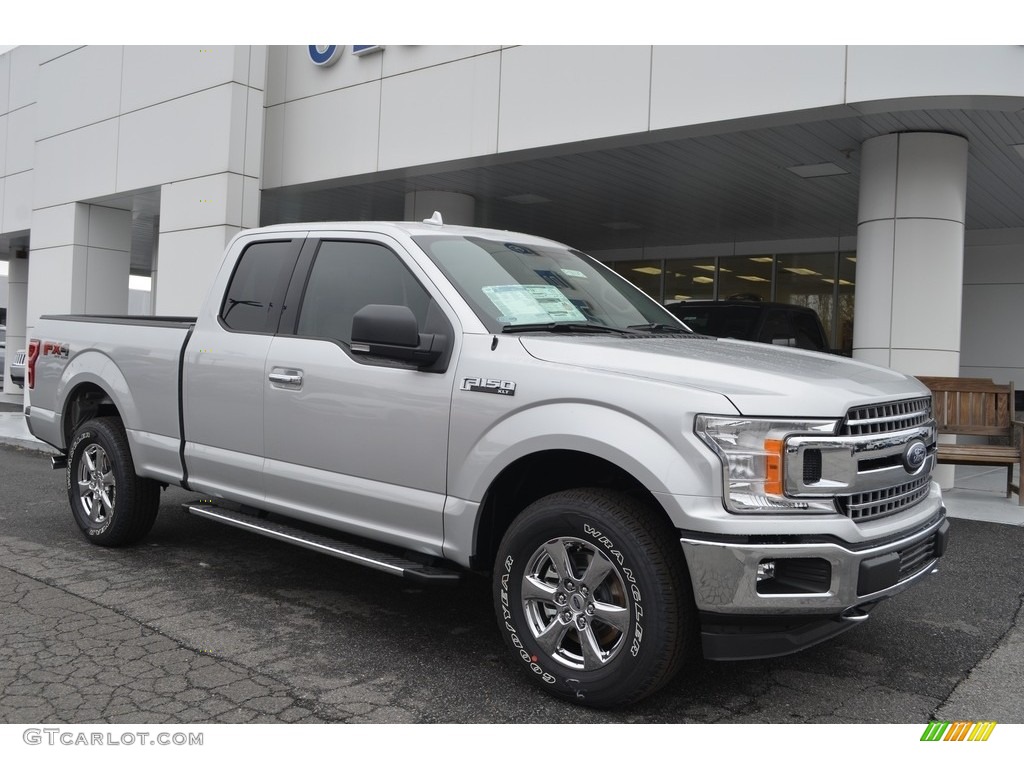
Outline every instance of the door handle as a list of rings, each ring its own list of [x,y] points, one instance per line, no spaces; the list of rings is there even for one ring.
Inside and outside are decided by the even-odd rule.
[[[291,387],[301,387],[303,379],[302,371],[274,369],[268,376],[270,382],[284,386]]]

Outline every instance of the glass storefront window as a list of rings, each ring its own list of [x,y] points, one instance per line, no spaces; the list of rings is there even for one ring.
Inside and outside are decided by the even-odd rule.
[[[692,300],[714,300],[715,276],[716,272],[714,259],[695,260],[673,259],[665,261],[665,303]]]
[[[743,256],[741,257],[720,257],[719,262],[718,283],[719,287],[718,296],[720,300],[730,298],[771,301],[773,256]]]
[[[608,266],[650,296],[660,302],[662,298],[661,294],[662,276],[662,260],[652,260],[650,261],[628,261],[609,263]]]
[[[817,313],[821,320],[830,343],[834,343],[835,309],[835,292],[837,273],[835,252],[827,253],[779,255],[776,261],[776,301],[789,304],[809,307]]]
[[[835,334],[833,342],[834,348],[842,351],[846,355],[852,355],[853,346],[854,300],[856,265],[856,252],[844,252],[839,254],[837,316]]]

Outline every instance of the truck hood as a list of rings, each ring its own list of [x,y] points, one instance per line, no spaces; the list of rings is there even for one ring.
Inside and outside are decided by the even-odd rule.
[[[554,363],[645,378],[718,393],[727,397],[742,414],[834,418],[844,416],[851,407],[868,403],[926,396],[929,391],[917,380],[902,374],[842,357],[735,340],[700,337],[653,338],[606,336],[578,336],[564,337],[523,335],[519,339],[527,352],[535,358]]]

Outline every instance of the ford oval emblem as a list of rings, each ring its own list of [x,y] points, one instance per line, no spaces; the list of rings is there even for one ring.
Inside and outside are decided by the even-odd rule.
[[[927,447],[923,442],[915,440],[906,447],[903,457],[903,464],[908,473],[914,474],[919,470],[925,462],[927,457]]]

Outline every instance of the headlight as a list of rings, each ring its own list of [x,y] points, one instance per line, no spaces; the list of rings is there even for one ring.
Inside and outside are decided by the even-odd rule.
[[[723,465],[724,501],[727,509],[734,512],[836,512],[832,499],[789,499],[785,495],[786,438],[800,434],[834,434],[837,424],[835,420],[802,420],[756,419],[733,416],[697,415],[694,432],[720,457]]]

